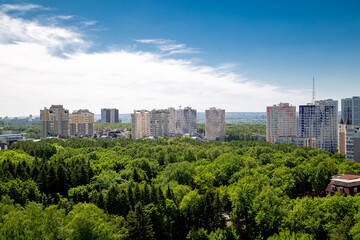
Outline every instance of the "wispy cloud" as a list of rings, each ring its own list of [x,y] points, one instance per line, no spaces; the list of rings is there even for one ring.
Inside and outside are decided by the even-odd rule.
[[[136,42],[146,44],[153,44],[161,51],[170,55],[175,54],[184,54],[195,53],[199,53],[200,51],[196,49],[188,47],[184,44],[180,44],[173,40],[165,39],[138,39],[140,40],[135,40]]]
[[[6,13],[10,10],[16,10],[27,11],[36,8],[41,9],[41,7],[37,5],[1,5],[0,18],[0,43],[5,44],[20,42],[36,43],[46,47],[53,53],[58,52],[63,53],[65,50],[70,51],[79,51],[87,48],[90,46],[90,42],[84,40],[82,34],[73,31],[73,30],[62,27],[58,27],[53,25],[46,26],[35,20],[32,21],[21,18],[12,17],[10,13]]]
[[[36,9],[43,10],[48,10],[48,8],[43,7],[39,5],[31,4],[2,4],[0,7],[0,12],[4,13],[12,11],[16,11],[23,12]]]
[[[222,65],[218,67],[207,66],[185,58],[173,57],[176,52],[193,52],[197,51],[173,40],[159,39],[143,39],[135,42],[146,44],[155,44],[160,51],[153,52],[134,49],[120,48],[99,52],[92,52],[89,47],[91,44],[83,34],[76,31],[76,28],[55,26],[38,21],[15,17],[9,12],[3,10],[0,14],[0,84],[1,88],[0,101],[7,103],[2,105],[0,114],[12,116],[38,113],[40,108],[54,104],[63,104],[70,109],[88,108],[97,113],[104,107],[118,107],[121,112],[130,112],[134,109],[142,108],[146,109],[163,108],[170,106],[188,105],[202,111],[212,106],[222,107],[229,111],[264,111],[266,105],[284,101],[289,101],[294,104],[303,102],[303,91],[297,90],[288,90],[260,82],[254,82],[233,71],[231,65]],[[59,51],[67,58],[62,58],[52,52]],[[11,9],[9,5],[5,8]]]

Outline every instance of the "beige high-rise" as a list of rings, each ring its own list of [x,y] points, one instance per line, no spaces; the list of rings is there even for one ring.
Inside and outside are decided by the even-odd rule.
[[[341,154],[345,154],[347,159],[354,160],[357,162],[360,162],[360,125],[358,125],[348,124],[348,120],[346,124],[341,120],[338,127],[338,152]]]
[[[44,110],[40,110],[40,137],[43,138],[54,136],[57,136],[61,138],[68,138],[69,136],[69,111],[63,108],[63,105],[53,105],[49,108],[51,109],[44,108]]]
[[[132,131],[132,139],[140,139],[151,136],[150,135],[150,115],[149,111],[145,110],[134,110],[134,112],[135,113],[131,114],[132,128],[131,133]]]
[[[267,141],[273,143],[276,141],[276,137],[296,137],[296,106],[290,106],[289,103],[280,103],[280,104],[267,107],[266,126],[266,137]]]
[[[83,110],[74,111],[71,115],[70,118],[70,136],[73,137],[93,137],[94,133],[94,114],[92,113],[87,109]]]

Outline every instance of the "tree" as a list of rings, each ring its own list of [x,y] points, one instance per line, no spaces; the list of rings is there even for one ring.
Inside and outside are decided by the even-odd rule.
[[[139,240],[146,239],[154,239],[154,234],[153,227],[151,223],[151,220],[149,216],[144,210],[143,206],[139,203],[135,205],[135,209],[130,211],[127,217],[127,228],[129,232],[129,239]]]
[[[105,206],[108,213],[113,214],[119,214],[119,212],[122,206],[119,203],[118,199],[119,191],[117,186],[113,185],[112,185],[108,191],[106,195],[106,204]]]
[[[80,204],[75,205],[72,211],[67,215],[66,220],[66,224],[64,230],[66,234],[66,239],[74,239],[78,240],[85,239],[112,239],[111,228],[107,221],[108,219],[105,213],[94,205],[90,204],[78,203]]]

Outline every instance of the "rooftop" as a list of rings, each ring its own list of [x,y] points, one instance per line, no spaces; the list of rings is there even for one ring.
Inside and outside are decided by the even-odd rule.
[[[332,176],[332,179],[330,180],[334,181],[346,183],[349,183],[360,182],[360,174],[358,173],[347,173],[345,174],[340,174]]]

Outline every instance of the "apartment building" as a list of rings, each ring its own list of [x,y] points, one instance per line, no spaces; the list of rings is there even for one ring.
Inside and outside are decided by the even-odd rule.
[[[280,103],[280,104],[267,107],[266,124],[266,138],[267,142],[276,143],[276,137],[296,137],[296,106],[290,106],[289,103]]]
[[[225,140],[225,110],[223,109],[218,109],[214,107],[207,110],[205,112],[205,136],[207,140],[208,141],[221,140]]]
[[[316,138],[316,147],[322,149],[329,151],[335,151],[337,147],[338,143],[338,139],[337,135],[338,133],[337,126],[338,106],[338,102],[335,100],[330,99],[324,100],[317,101],[313,104],[301,105],[299,107],[298,130],[298,136],[306,138]]]
[[[94,114],[92,113],[87,109],[83,110],[78,110],[73,112],[70,116],[70,128],[69,126],[70,132],[70,136],[73,137],[93,137],[94,135]]]
[[[41,138],[45,138],[55,136],[57,136],[61,138],[68,138],[69,136],[69,111],[66,109],[64,109],[63,105],[52,105],[48,110],[46,107],[42,110],[40,110],[40,136]]]

